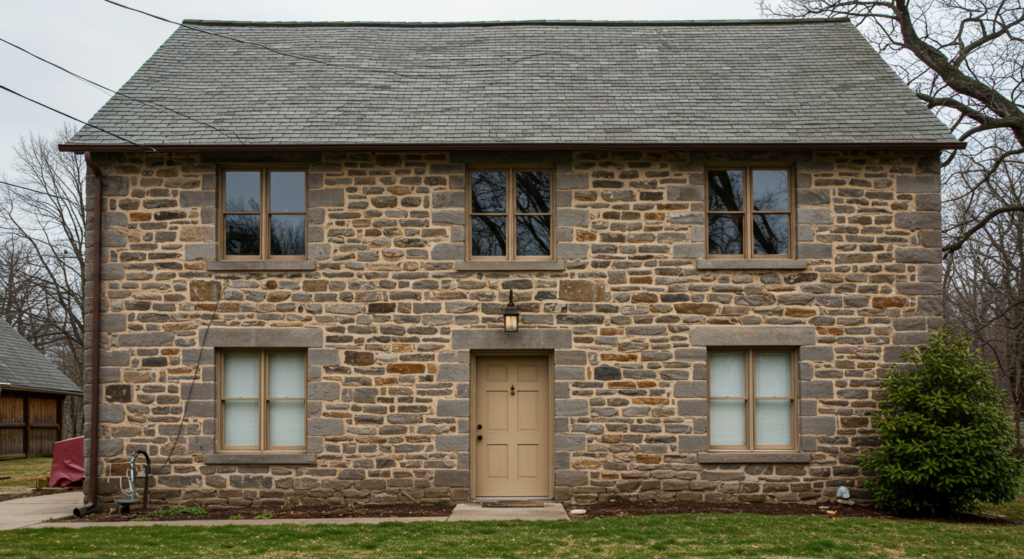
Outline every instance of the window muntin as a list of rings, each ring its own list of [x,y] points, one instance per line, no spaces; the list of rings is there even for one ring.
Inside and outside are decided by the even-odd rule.
[[[708,355],[709,419],[709,448],[713,450],[790,450],[795,448],[795,352],[791,350],[760,349],[746,350],[711,350]]]
[[[551,203],[553,192],[552,174],[549,169],[509,168],[473,169],[469,170],[468,215],[468,227],[470,238],[467,249],[469,259],[486,260],[549,260],[553,258],[552,234],[554,218]]]
[[[239,350],[222,352],[218,354],[219,424],[219,447],[223,450],[253,450],[266,451],[306,449],[306,357],[304,352],[284,351]]]
[[[221,256],[225,259],[282,259],[287,260],[306,259],[306,174],[304,170],[264,168],[227,169],[222,172],[221,223],[222,230],[221,245]]]
[[[793,254],[793,202],[792,173],[789,168],[755,167],[734,167],[709,169],[707,175],[707,253],[709,258],[791,258]]]

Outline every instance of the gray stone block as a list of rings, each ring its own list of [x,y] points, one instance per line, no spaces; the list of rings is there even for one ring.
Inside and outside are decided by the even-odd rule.
[[[897,184],[896,193],[936,193],[940,192],[941,186],[939,175],[932,175],[916,176],[904,175],[897,177]]]
[[[708,389],[707,382],[703,381],[675,381],[673,396],[677,398],[708,398]]]
[[[466,225],[466,214],[464,210],[458,209],[452,209],[450,210],[435,210],[431,212],[431,218],[434,225]]]
[[[311,243],[307,245],[307,257],[311,260],[327,260],[331,258],[332,251],[330,243]]]
[[[307,435],[312,436],[327,436],[342,435],[345,433],[344,420],[339,418],[314,418],[307,421]]]
[[[557,190],[566,190],[585,189],[590,188],[590,175],[586,173],[556,173],[555,178],[555,182]]]
[[[279,348],[318,348],[323,346],[323,332],[321,328],[306,328],[298,327],[276,328],[213,327],[206,330],[200,330],[200,339],[204,339],[207,346],[221,348],[239,348],[256,347]]]
[[[573,243],[560,242],[556,244],[557,258],[564,260],[584,260],[588,257],[589,244],[581,243]]]
[[[468,382],[470,379],[470,365],[467,363],[441,363],[438,367],[437,381],[445,381]]]
[[[937,248],[933,249],[927,248],[896,248],[896,263],[940,263],[942,259],[942,250]]]
[[[190,243],[185,245],[185,259],[190,261],[193,260],[200,260],[204,259],[209,260],[213,260],[217,258],[217,247],[216,243]]]
[[[797,207],[797,223],[802,224],[831,224],[835,221],[831,210],[827,208],[801,208]]]
[[[123,405],[117,404],[101,404],[99,410],[99,419],[100,423],[121,423],[125,417],[125,410]]]
[[[103,231],[102,236],[102,243],[104,248],[119,248],[127,246],[127,237],[123,232],[117,231]],[[91,233],[89,237],[91,240]]]
[[[430,174],[435,175],[451,175],[455,174],[464,175],[466,172],[466,165],[462,163],[451,163],[447,164],[430,164]]]
[[[470,413],[470,401],[467,399],[446,399],[437,401],[437,417],[469,417]]]
[[[895,223],[898,228],[914,230],[929,229],[941,229],[942,224],[941,219],[941,213],[937,212],[925,212],[919,211],[917,212],[900,212],[895,215]]]
[[[798,242],[796,246],[797,252],[797,256],[802,259],[830,259],[833,255],[832,244],[822,243]]]
[[[340,396],[340,385],[336,382],[314,382],[307,384],[307,399],[312,400],[329,401],[333,402],[339,400]]]
[[[572,345],[572,337],[570,329],[560,329],[550,328],[521,330],[517,332],[507,332],[494,328],[476,328],[478,329],[456,330],[452,332],[452,349],[487,350],[501,350],[514,349],[519,350],[570,349]]]
[[[463,189],[458,191],[438,191],[433,193],[432,204],[432,208],[464,208],[466,200],[466,193]]]
[[[941,194],[926,194],[922,193],[915,196],[915,209],[922,212],[941,212]]]
[[[435,438],[435,447],[437,451],[469,451],[469,434],[458,434],[456,435],[437,435]]]
[[[816,341],[816,334],[814,326],[694,326],[691,330],[691,344],[699,346],[730,346],[745,347],[768,346],[797,346],[814,345]]]
[[[589,475],[587,471],[581,470],[555,470],[555,486],[583,486],[588,484],[588,479]]]
[[[464,243],[440,243],[431,248],[431,260],[437,261],[452,260],[463,260],[466,255],[466,247]]]
[[[834,358],[834,353],[831,346],[823,345],[819,346],[806,346],[800,347],[799,354],[799,359],[802,361],[832,361]]]
[[[697,416],[704,417],[708,415],[708,399],[682,399],[677,402],[677,412],[680,417]]]
[[[172,345],[174,338],[174,334],[170,332],[149,332],[145,333],[127,333],[119,334],[116,341],[117,347],[123,348],[136,347],[159,347]]]
[[[706,361],[707,357],[707,351],[706,347],[691,347],[689,348],[680,348],[675,350],[674,355],[676,360],[693,362],[694,361]]]
[[[342,189],[326,188],[328,189],[311,190],[307,192],[307,207],[312,208],[316,207],[327,208],[340,208],[345,206],[345,191]]]
[[[705,200],[705,192],[703,186],[687,185],[669,185],[666,190],[667,192],[667,201],[702,202]]]
[[[589,413],[589,404],[587,400],[578,399],[576,400],[564,400],[560,399],[555,401],[555,416],[563,417],[568,416],[587,416]]]
[[[828,189],[817,189],[811,188],[809,189],[799,189],[797,192],[797,203],[798,207],[815,206],[828,206],[831,202],[831,191]]]
[[[309,366],[340,365],[340,355],[338,350],[333,348],[329,349],[309,349],[307,355],[307,362]]]
[[[434,476],[434,485],[438,487],[469,487],[470,481],[470,472],[467,470],[437,470]]]
[[[119,332],[127,330],[127,324],[126,315],[122,313],[100,313],[100,332]]]
[[[557,221],[559,226],[576,227],[585,227],[589,226],[589,214],[588,210],[580,209],[565,209],[557,211]]]
[[[835,435],[835,418],[831,416],[816,416],[814,417],[800,417],[800,433],[806,435]]]
[[[582,451],[586,450],[586,435],[580,434],[555,434],[555,451]]]
[[[707,435],[678,435],[678,452],[702,452],[708,450],[708,440]]]
[[[212,191],[181,191],[179,201],[181,207],[216,207],[216,192]]]
[[[674,258],[703,258],[706,254],[706,245],[702,242],[683,242],[679,243],[673,243],[672,252]]]
[[[834,397],[834,384],[830,381],[800,381],[799,386],[800,398],[817,399],[829,399]]]

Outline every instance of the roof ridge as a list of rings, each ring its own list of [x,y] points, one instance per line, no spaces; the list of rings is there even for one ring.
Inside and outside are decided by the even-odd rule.
[[[345,27],[474,27],[540,25],[551,26],[694,26],[798,24],[849,22],[849,17],[834,18],[768,19],[702,20],[530,20],[439,22],[335,21],[249,21],[187,19],[183,20],[182,25],[221,26],[284,27],[324,27],[328,26]]]

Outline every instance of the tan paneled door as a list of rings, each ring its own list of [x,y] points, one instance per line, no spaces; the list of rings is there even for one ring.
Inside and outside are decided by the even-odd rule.
[[[552,415],[549,366],[549,356],[480,356],[476,358],[474,386],[474,416],[472,420],[473,467],[475,497],[546,497],[550,495],[553,466],[551,459]]]

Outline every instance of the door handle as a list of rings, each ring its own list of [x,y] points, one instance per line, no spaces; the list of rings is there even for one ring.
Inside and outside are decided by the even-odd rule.
[[[477,441],[481,441],[482,439],[482,435],[478,435],[477,437]]]
[[[515,388],[513,384],[511,387],[511,396],[514,396],[515,394]]]

